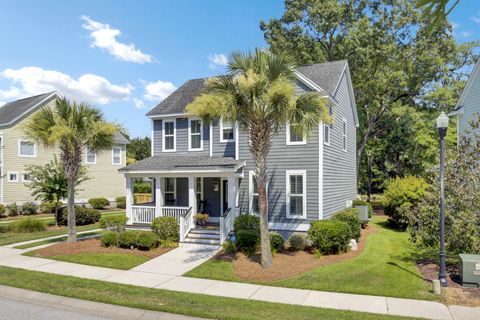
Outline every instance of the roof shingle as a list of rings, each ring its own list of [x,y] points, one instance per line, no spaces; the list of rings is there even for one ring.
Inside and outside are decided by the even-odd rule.
[[[30,97],[14,101],[7,103],[0,107],[0,126],[8,125],[12,123],[26,113],[31,109],[50,96],[55,97],[54,92],[46,93]]]

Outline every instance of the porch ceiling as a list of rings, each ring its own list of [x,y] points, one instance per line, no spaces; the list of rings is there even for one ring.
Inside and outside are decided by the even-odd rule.
[[[139,173],[146,172],[150,173],[177,172],[229,172],[234,173],[245,165],[245,161],[241,160],[236,160],[232,157],[204,156],[174,155],[164,155],[160,156],[153,156],[135,163],[119,169],[120,173]]]

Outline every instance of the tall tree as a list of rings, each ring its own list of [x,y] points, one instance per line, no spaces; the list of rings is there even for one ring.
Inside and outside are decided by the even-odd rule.
[[[75,201],[75,187],[79,178],[79,173],[83,157],[87,149],[93,152],[101,152],[110,149],[114,142],[114,135],[118,128],[114,125],[105,121],[100,110],[85,103],[78,103],[63,98],[56,100],[55,106],[51,108],[45,107],[33,114],[29,121],[24,125],[24,134],[31,139],[43,146],[49,148],[57,146],[60,150],[60,158],[63,164],[64,172],[68,182],[68,214],[67,218],[68,226],[68,243],[76,242],[76,225],[74,205]]]
[[[138,137],[136,138],[130,139],[130,143],[127,147],[127,159],[132,159],[128,161],[134,161],[134,162],[142,160],[151,156],[151,142],[150,138],[146,137],[142,138]]]
[[[68,193],[68,180],[66,179],[63,164],[59,162],[56,155],[54,155],[54,159],[45,165],[36,165],[28,166],[27,169],[31,176],[32,181],[28,184],[28,188],[32,191],[32,195],[37,200],[45,202],[54,203],[55,226],[58,226],[58,214],[59,204],[61,200],[67,197]],[[76,186],[88,179],[86,176],[86,171],[84,167],[81,167],[79,171],[78,178],[76,182]]]
[[[325,105],[326,103],[317,92],[312,92],[296,95],[293,79],[293,71],[295,66],[291,57],[284,53],[273,54],[258,49],[253,53],[234,52],[229,58],[227,68],[229,72],[226,76],[210,79],[207,83],[207,92],[196,98],[186,109],[189,114],[198,116],[207,122],[220,118],[237,123],[249,133],[250,143],[249,147],[255,164],[255,170],[258,188],[259,200],[261,242],[261,261],[262,267],[267,268],[272,266],[272,259],[268,228],[267,199],[266,189],[268,178],[268,166],[267,159],[270,149],[272,136],[288,121],[293,124],[298,133],[307,136],[320,121],[329,121]]]

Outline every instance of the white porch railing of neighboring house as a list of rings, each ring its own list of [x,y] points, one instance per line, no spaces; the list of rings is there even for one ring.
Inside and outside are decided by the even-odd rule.
[[[194,227],[193,212],[192,208],[190,207],[186,213],[181,215],[180,216],[179,225],[180,223],[180,242],[183,242],[192,228]]]
[[[236,207],[232,208],[228,208],[226,212],[220,217],[220,244],[224,244],[223,243],[227,238],[231,231],[233,231],[233,227],[235,219],[239,216],[240,212],[240,208],[239,207]]]
[[[156,215],[155,206],[131,206],[131,214],[132,222],[135,223],[146,223],[150,224],[154,219]]]

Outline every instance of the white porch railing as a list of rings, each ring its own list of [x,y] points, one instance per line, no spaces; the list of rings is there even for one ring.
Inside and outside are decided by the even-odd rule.
[[[132,220],[133,223],[151,223],[155,217],[155,207],[153,206],[131,206],[131,210]]]
[[[186,215],[189,210],[192,208],[188,207],[170,206],[162,206],[160,216],[164,216],[173,217],[177,220],[178,223],[180,223],[180,219],[181,217]]]
[[[181,214],[180,217],[180,241],[183,242],[194,225],[193,216],[193,211],[191,207],[190,207],[186,213],[187,214]]]
[[[236,208],[228,208],[226,212],[220,218],[220,244],[224,244],[223,243],[227,238],[230,232],[233,231],[233,227],[235,219],[237,218],[240,213],[240,208],[238,207],[234,207]]]
[[[132,223],[136,223],[149,224],[157,217],[163,216],[167,216],[175,218],[180,225],[181,218],[186,216],[190,212],[192,212],[192,208],[188,207],[169,206],[165,206],[161,207],[159,212],[157,212],[155,206],[135,205],[131,207],[131,211]],[[193,215],[189,214],[191,215],[192,222],[193,224]]]

